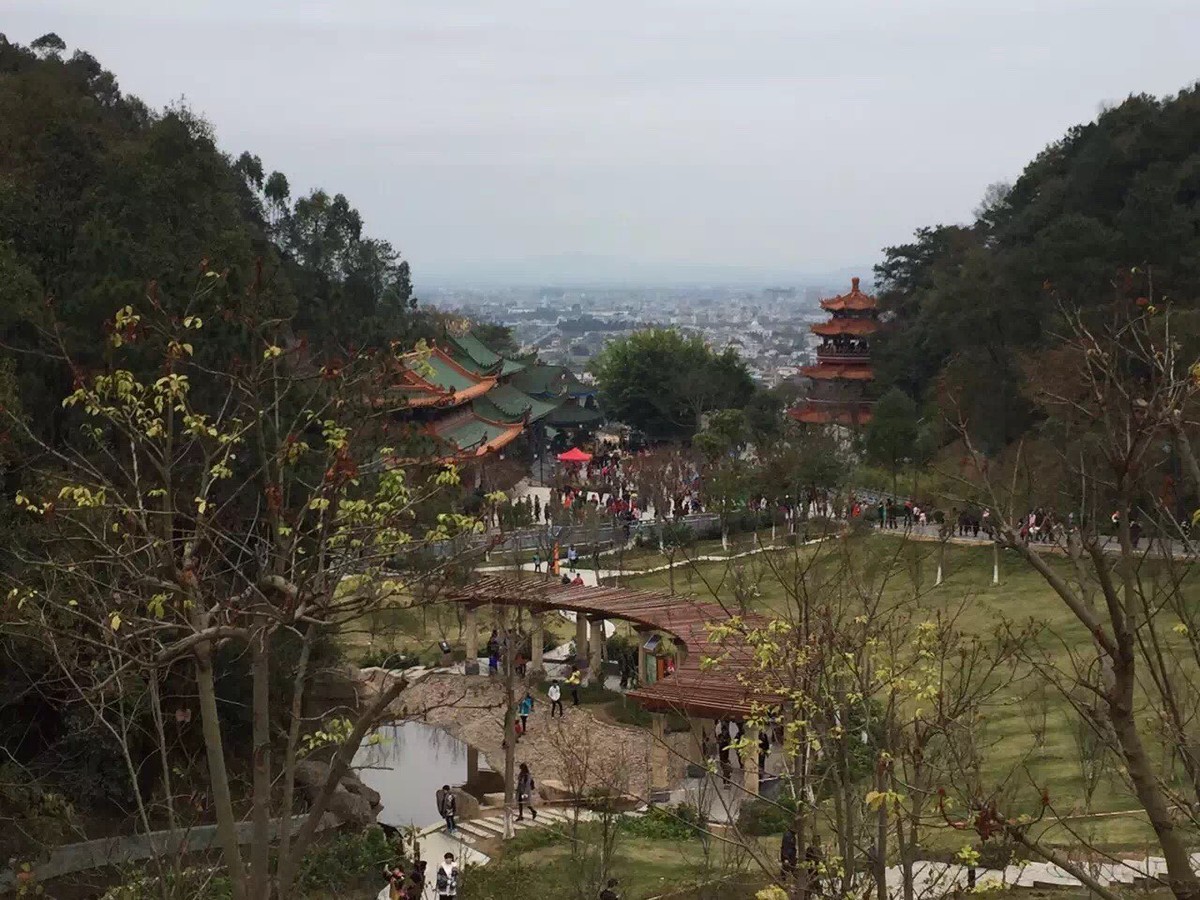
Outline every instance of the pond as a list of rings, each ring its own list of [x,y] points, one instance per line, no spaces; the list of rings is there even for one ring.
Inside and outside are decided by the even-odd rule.
[[[377,729],[377,743],[364,742],[353,762],[362,781],[380,793],[383,808],[377,820],[394,827],[414,826],[423,827],[438,821],[434,792],[446,783],[457,788],[466,785],[468,777],[468,745],[444,731],[421,722],[409,721]],[[474,794],[483,789],[469,784],[468,789]],[[480,769],[485,766],[481,758]]]

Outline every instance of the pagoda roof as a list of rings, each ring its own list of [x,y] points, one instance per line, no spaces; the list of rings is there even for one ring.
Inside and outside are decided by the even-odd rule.
[[[451,451],[443,461],[477,458],[500,449],[519,437],[524,428],[524,421],[508,422],[494,421],[481,416],[472,409],[466,409],[441,418],[429,426],[429,433]]]
[[[546,424],[559,427],[568,427],[594,424],[603,418],[603,413],[599,410],[582,406],[568,398],[559,403],[551,414],[546,417]]]
[[[863,402],[844,402],[807,400],[788,410],[789,417],[801,423],[819,425],[835,424],[847,426],[864,425],[870,423],[872,416],[872,404]]]
[[[820,363],[816,365],[801,367],[801,374],[806,377],[821,380],[831,380],[842,379],[856,381],[868,381],[874,379],[874,372],[872,367],[868,365],[853,365]]]
[[[822,308],[829,311],[865,310],[876,309],[878,305],[876,298],[861,291],[859,287],[861,280],[857,277],[853,277],[851,291],[845,294],[819,301]]]
[[[400,358],[400,372],[397,380],[388,391],[388,397],[400,400],[405,406],[417,408],[443,406],[456,406],[486,394],[496,385],[496,376],[484,376],[465,367],[440,346],[431,346],[428,351],[419,351],[407,354]]]
[[[486,394],[472,403],[473,410],[485,419],[503,422],[535,422],[552,414],[558,409],[558,404],[525,394],[509,384],[500,384]]]
[[[462,335],[448,334],[447,338],[459,362],[466,368],[475,370],[482,375],[497,375],[503,378],[527,368],[524,363],[504,357],[494,351],[476,337],[473,333],[468,332]]]
[[[834,336],[841,335],[860,336],[873,334],[879,330],[879,322],[873,318],[860,318],[836,317],[826,322],[818,323],[811,326],[811,331],[820,336]]]
[[[515,374],[509,382],[515,387],[525,393],[533,396],[547,398],[566,396],[575,397],[589,396],[596,393],[595,389],[583,383],[565,366],[537,364],[528,366]]]

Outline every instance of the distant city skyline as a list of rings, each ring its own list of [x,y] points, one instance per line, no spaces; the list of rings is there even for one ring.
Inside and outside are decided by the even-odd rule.
[[[989,183],[1016,180],[1025,164],[1070,128],[1132,93],[1172,94],[1196,79],[1193,45],[1200,19],[1191,0],[976,0],[857,0],[821,5],[774,0],[730,4],[709,0],[612,0],[607,4],[322,0],[209,0],[92,2],[88,0],[9,0],[1,27],[9,40],[25,43],[53,30],[73,49],[86,49],[115,73],[122,88],[158,108],[181,98],[212,122],[221,148],[234,155],[248,149],[288,176],[296,194],[317,187],[344,194],[363,215],[367,233],[391,241],[411,263],[416,284],[655,283],[801,283],[853,271],[867,281],[883,247],[905,242],[918,226],[968,221]]]

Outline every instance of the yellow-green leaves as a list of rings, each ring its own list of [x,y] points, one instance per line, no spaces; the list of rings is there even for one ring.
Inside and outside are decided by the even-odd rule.
[[[203,326],[203,320],[198,316],[192,315],[184,318],[183,323],[184,328],[189,329],[200,330]]]
[[[122,624],[122,618],[119,612],[115,611],[110,613],[109,620],[109,627],[114,633],[118,631]]]
[[[263,359],[268,361],[276,359],[283,355],[283,349],[277,345],[268,345],[263,352]]]

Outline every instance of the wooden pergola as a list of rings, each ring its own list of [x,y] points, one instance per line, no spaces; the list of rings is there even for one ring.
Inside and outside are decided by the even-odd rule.
[[[576,652],[578,663],[598,672],[602,664],[601,639],[592,639],[589,653],[589,622],[600,624],[597,635],[603,635],[603,620],[612,619],[633,623],[639,633],[639,670],[644,674],[645,641],[655,632],[669,634],[677,648],[674,672],[653,683],[627,692],[628,696],[655,715],[655,736],[662,738],[662,714],[673,711],[690,717],[698,738],[703,719],[747,719],[764,707],[778,704],[778,697],[753,688],[752,649],[736,630],[717,641],[712,630],[737,618],[746,627],[754,628],[766,623],[760,616],[738,616],[717,602],[700,602],[691,597],[617,587],[588,587],[524,578],[487,576],[448,593],[447,599],[467,605],[467,657],[472,660],[477,653],[475,611],[479,606],[494,605],[527,608],[534,616],[532,669],[541,669],[542,613],[560,610],[575,612],[577,625]],[[747,788],[757,791],[758,772],[754,770],[752,786],[747,772]]]

